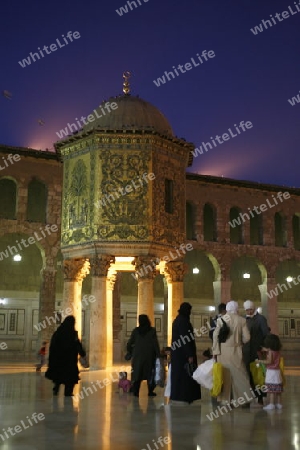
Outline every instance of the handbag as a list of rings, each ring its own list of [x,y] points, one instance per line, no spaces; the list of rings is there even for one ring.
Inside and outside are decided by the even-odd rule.
[[[79,357],[79,361],[80,365],[84,368],[89,368],[89,364],[87,360],[86,356],[84,357]]]

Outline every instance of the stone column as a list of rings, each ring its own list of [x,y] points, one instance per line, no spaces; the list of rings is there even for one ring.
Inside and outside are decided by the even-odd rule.
[[[110,367],[113,365],[113,293],[115,284],[117,277],[117,272],[108,272],[107,284],[107,288],[106,309],[107,307],[106,314],[107,341],[106,345],[107,347],[107,366]]]
[[[95,302],[91,303],[90,312],[90,352],[89,356],[90,368],[95,370],[107,368],[107,345],[108,341],[107,336],[107,293],[106,278],[110,264],[114,261],[114,257],[107,255],[99,255],[90,259],[92,280],[92,285],[91,294],[96,298]]]
[[[264,284],[258,286],[261,294],[262,314],[267,318],[268,324],[273,334],[279,334],[278,317],[278,308],[277,295],[273,295],[269,298],[267,294],[271,295],[272,290],[276,292],[277,284],[275,278],[267,278]]]
[[[219,280],[213,282],[214,296],[214,302],[215,310],[217,313],[217,308],[218,306],[221,302],[221,283],[223,283]]]
[[[141,314],[147,314],[151,322],[152,326],[154,326],[154,304],[153,285],[153,281],[156,274],[155,263],[155,258],[148,256],[146,257],[139,257],[135,258],[135,262],[136,276],[138,283],[138,296],[137,317]]]
[[[74,315],[76,322],[75,326],[78,333],[79,338],[81,338],[82,322],[82,305],[81,301],[82,283],[83,280],[89,272],[90,265],[88,260],[83,258],[75,258],[77,259],[64,260],[63,264],[64,278],[63,306],[62,313],[62,319],[69,315]]]
[[[39,332],[38,345],[45,340],[50,342],[50,339],[55,330],[56,319],[55,316],[55,305],[56,283],[56,271],[53,266],[49,266],[42,269],[40,273],[41,277],[40,293],[39,298],[39,322],[46,321],[47,325],[45,329],[43,329]]]
[[[120,363],[124,361],[121,344],[121,334],[122,330],[121,317],[121,288],[122,272],[117,272],[116,279],[113,292],[113,363]]]
[[[180,304],[184,301],[183,284],[183,278],[186,273],[188,269],[186,264],[181,261],[172,261],[167,263],[164,270],[164,274],[166,278],[168,285],[168,345],[172,344],[171,343],[172,335],[172,324],[177,314]]]
[[[221,302],[223,303],[227,303],[231,298],[231,288],[232,282],[228,280],[221,280]]]

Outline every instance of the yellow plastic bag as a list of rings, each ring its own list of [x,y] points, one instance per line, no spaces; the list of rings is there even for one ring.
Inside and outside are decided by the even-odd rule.
[[[265,368],[261,365],[263,364],[259,364],[259,367],[256,366],[257,363],[255,361],[250,363],[250,369],[254,385],[257,386],[257,385],[262,386],[264,385],[265,381]]]
[[[284,387],[286,383],[286,381],[284,373],[284,358],[282,357],[280,357],[280,361],[279,366],[281,374],[282,379],[282,383]]]
[[[221,393],[223,382],[223,371],[221,363],[215,362],[213,366],[213,387],[210,392],[212,397],[216,397]]]

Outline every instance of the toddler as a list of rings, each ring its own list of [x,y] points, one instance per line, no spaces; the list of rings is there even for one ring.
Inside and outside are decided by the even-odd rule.
[[[36,370],[37,372],[41,372],[41,370],[42,366],[46,364],[46,361],[47,341],[43,341],[45,342],[42,342],[42,346],[39,351],[38,354],[39,360],[40,358],[40,363],[36,365]]]
[[[127,372],[119,372],[119,380],[118,387],[123,390],[123,392],[127,393],[129,392],[131,387],[131,383],[127,378]]]

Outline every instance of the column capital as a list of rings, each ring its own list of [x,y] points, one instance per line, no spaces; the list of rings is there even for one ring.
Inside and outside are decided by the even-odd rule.
[[[107,280],[107,289],[113,291],[114,289],[115,284],[117,277],[117,272],[110,272],[112,273],[108,273]]]
[[[188,271],[188,265],[186,264],[182,261],[170,261],[165,265],[164,274],[168,283],[177,282],[183,282],[183,278],[184,276]]]
[[[82,281],[90,271],[90,264],[88,260],[83,258],[78,258],[74,259],[64,260],[63,264],[64,280],[67,281]]]
[[[133,263],[135,266],[135,274],[136,278],[138,281],[143,280],[153,280],[154,278],[157,274],[158,273],[156,269],[157,258],[156,258],[152,256],[140,256],[135,258]]]
[[[111,255],[103,254],[90,258],[91,270],[91,275],[94,277],[107,277],[108,271],[111,264],[115,262],[115,257]]]

